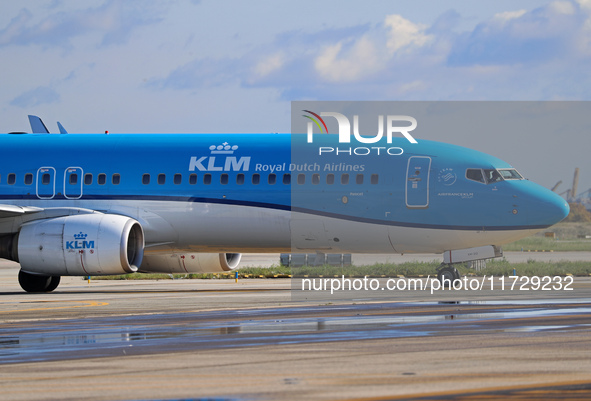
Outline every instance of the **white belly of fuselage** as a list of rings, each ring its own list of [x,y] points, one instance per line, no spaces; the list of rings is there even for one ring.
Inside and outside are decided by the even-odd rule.
[[[147,253],[192,252],[231,252],[250,253],[303,252],[344,253],[441,253],[447,250],[463,249],[487,245],[502,245],[533,234],[539,230],[518,230],[484,231],[405,227],[401,226],[360,222],[302,213],[258,207],[175,201],[139,201],[135,200],[111,201],[89,200],[63,201],[33,201],[11,202],[20,206],[53,207],[76,207],[129,216],[139,221],[144,229]],[[10,227],[0,227],[0,231],[10,232]]]

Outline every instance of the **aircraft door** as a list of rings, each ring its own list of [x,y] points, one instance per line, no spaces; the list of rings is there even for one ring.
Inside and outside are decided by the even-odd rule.
[[[65,170],[64,177],[64,196],[68,199],[79,199],[82,197],[83,185],[83,172],[82,168],[78,167],[69,167]]]
[[[55,178],[56,172],[55,168],[51,167],[42,167],[38,169],[36,179],[36,193],[38,198],[43,199],[52,199],[55,195]]]
[[[407,208],[428,208],[429,204],[429,185],[431,158],[424,156],[413,156],[409,158],[407,168],[405,198]]]

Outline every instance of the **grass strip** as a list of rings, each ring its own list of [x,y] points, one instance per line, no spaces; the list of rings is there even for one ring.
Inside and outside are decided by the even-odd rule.
[[[286,278],[291,275],[295,277],[365,277],[420,277],[435,276],[439,262],[408,262],[400,264],[377,264],[366,266],[346,266],[342,267],[330,266],[308,266],[292,268],[284,266],[260,267],[245,267],[237,270],[240,279],[259,278]],[[510,263],[505,259],[487,261],[487,267],[479,271],[469,268],[464,264],[455,265],[462,275],[486,276],[508,276],[513,275],[514,268],[517,276],[563,276],[567,275],[582,276],[591,276],[591,262],[571,261],[547,262],[530,260],[525,263]],[[108,276],[93,276],[92,279],[105,280],[159,280],[182,279],[234,279],[236,271],[228,273],[180,274],[150,274],[136,273],[124,275]]]

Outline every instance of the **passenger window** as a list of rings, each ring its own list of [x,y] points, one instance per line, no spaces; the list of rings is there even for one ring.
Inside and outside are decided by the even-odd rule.
[[[112,179],[112,184],[115,185],[119,185],[120,183],[120,174],[113,174]]]
[[[312,175],[312,184],[314,185],[318,185],[320,182],[320,175],[316,173]]]
[[[362,174],[357,174],[356,177],[356,184],[363,184],[364,180],[364,175]]]
[[[106,174],[102,173],[98,175],[97,181],[99,185],[105,185],[106,181]]]
[[[16,181],[16,174],[12,173],[10,173],[9,175],[8,173],[7,183],[10,185],[14,185]]]
[[[306,178],[305,174],[298,174],[297,178],[297,182],[300,186],[301,185],[305,184]]]
[[[157,181],[159,185],[164,185],[166,181],[166,175],[164,174],[159,174],[157,177]]]
[[[370,182],[373,186],[374,185],[378,184],[379,176],[378,174],[372,174],[371,177]]]
[[[349,174],[342,174],[341,177],[341,184],[345,184],[345,185],[349,183]]]
[[[195,185],[197,182],[197,174],[190,174],[189,179],[189,184],[191,185]]]
[[[273,185],[276,183],[276,175],[274,174],[269,174],[268,179],[268,184]]]
[[[229,178],[228,174],[224,173],[225,174],[221,174],[220,181],[222,185],[226,185],[228,184]]]
[[[26,173],[24,181],[25,185],[31,185],[33,181],[33,174],[29,173]]]
[[[467,179],[483,183],[485,183],[485,181],[481,169],[467,169],[466,172],[466,177]]]
[[[328,174],[326,178],[326,183],[330,185],[333,185],[335,181],[335,177],[334,174]]]
[[[260,175],[258,173],[254,173],[252,177],[252,184],[255,185],[259,185],[260,183]]]
[[[142,179],[142,184],[147,185],[149,185],[151,180],[151,178],[150,174],[143,174]]]
[[[93,175],[89,173],[85,175],[84,180],[85,185],[91,185],[93,181]]]
[[[182,175],[180,174],[175,174],[173,178],[173,181],[175,185],[180,185],[182,181]]]
[[[241,173],[239,174],[237,174],[236,181],[237,185],[243,185],[245,181],[245,175]]]
[[[204,177],[204,184],[206,185],[210,185],[212,180],[211,174],[205,174]]]
[[[284,174],[283,177],[283,184],[288,185],[291,183],[291,174]]]

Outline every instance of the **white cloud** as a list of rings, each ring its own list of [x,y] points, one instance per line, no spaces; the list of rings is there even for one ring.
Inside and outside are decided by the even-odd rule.
[[[411,82],[403,84],[399,87],[398,92],[402,94],[406,94],[412,92],[418,92],[426,90],[428,86],[424,81],[420,80],[416,80]]]
[[[344,51],[342,42],[329,46],[322,51],[314,61],[314,65],[319,75],[325,80],[329,82],[348,82],[357,80],[369,75],[382,68],[376,47],[368,37],[364,36],[354,43],[348,51]]]
[[[591,57],[591,0],[578,0],[577,2],[582,12],[586,17],[582,27],[581,33],[579,36],[577,43],[577,47],[580,52],[587,57]]]
[[[499,8],[468,26],[462,23],[472,16],[461,9],[444,11],[437,16],[420,20],[401,11],[391,15],[391,6],[371,20],[361,17],[339,25],[332,21],[298,27],[277,26],[271,30],[257,22],[242,20],[244,11],[230,20],[207,23],[210,17],[224,8],[213,2],[203,2],[197,6],[185,1],[168,1],[164,7],[135,1],[96,0],[92,3],[64,2],[52,9],[45,7],[14,8],[0,27],[0,58],[13,61],[0,67],[6,80],[0,97],[6,110],[19,111],[23,107],[59,112],[64,108],[82,117],[90,110],[124,116],[123,110],[130,104],[146,110],[145,114],[176,115],[169,108],[203,110],[204,96],[220,93],[225,97],[235,92],[241,100],[255,92],[270,105],[296,99],[423,100],[464,99],[586,99],[591,97],[589,70],[591,58],[591,0],[551,2],[534,9],[523,10],[523,2],[506,11]],[[177,105],[173,99],[181,99],[189,104]]]
[[[521,17],[528,12],[526,11],[528,10],[519,10],[515,11],[508,11],[500,13],[495,14],[493,18],[502,22],[504,22],[516,19]]]
[[[421,47],[425,45],[434,38],[432,36],[424,33],[427,26],[415,24],[399,15],[393,14],[395,15],[390,15],[385,18],[385,26],[389,28],[390,30],[388,35],[387,46],[390,52],[394,53],[402,49],[409,47]]]
[[[551,3],[550,2],[549,9],[558,14],[571,15],[575,14],[576,10],[574,4],[570,1],[555,1]]]
[[[32,16],[31,12],[26,9],[21,9],[17,15],[12,19],[6,28],[0,31],[0,46],[11,44],[15,42],[18,42],[18,38],[23,32],[27,23],[31,20]]]
[[[449,65],[511,65],[526,64],[535,68],[549,61],[562,62],[570,58],[578,58],[576,47],[584,30],[584,13],[574,13],[575,3],[562,1],[551,3],[542,7],[526,12],[519,11],[496,14],[492,19],[482,22],[471,32],[466,32],[461,35],[455,41],[448,60]],[[567,67],[568,63],[563,65]]]
[[[17,97],[10,102],[11,105],[23,108],[35,107],[40,105],[54,103],[60,101],[60,96],[53,88],[42,86],[26,92]]]
[[[284,65],[285,61],[285,56],[281,51],[263,58],[262,60],[255,65],[254,70],[255,74],[259,77],[265,77],[274,72],[279,70]]]
[[[94,34],[99,34],[99,39],[97,45],[108,45],[125,43],[136,28],[155,23],[161,20],[159,14],[161,8],[148,6],[143,2],[129,0],[124,2],[116,0],[108,0],[98,7],[68,12],[57,11],[47,16],[38,22],[32,24],[32,13],[27,9],[22,9],[6,28],[0,31],[0,46],[15,46],[42,45],[48,47],[54,46],[71,48],[73,38]]]
[[[417,23],[397,14],[385,15],[379,24],[339,29],[326,28],[310,33],[291,31],[278,34],[266,44],[257,46],[235,57],[214,58],[201,57],[174,69],[166,77],[151,79],[152,87],[163,89],[190,89],[222,86],[229,82],[236,83],[245,88],[272,88],[281,93],[283,99],[316,98],[390,99],[395,98],[461,99],[579,98],[583,92],[580,82],[582,76],[586,82],[586,69],[577,68],[575,73],[570,72],[574,63],[585,62],[591,43],[591,24],[588,12],[569,13],[570,8],[586,9],[574,2],[562,1],[547,4],[532,10],[509,10],[495,13],[468,31],[457,31],[457,23],[462,17],[455,11],[445,12],[430,25]],[[556,80],[572,82],[560,85],[555,84]],[[580,0],[587,2],[591,11],[591,0]]]

